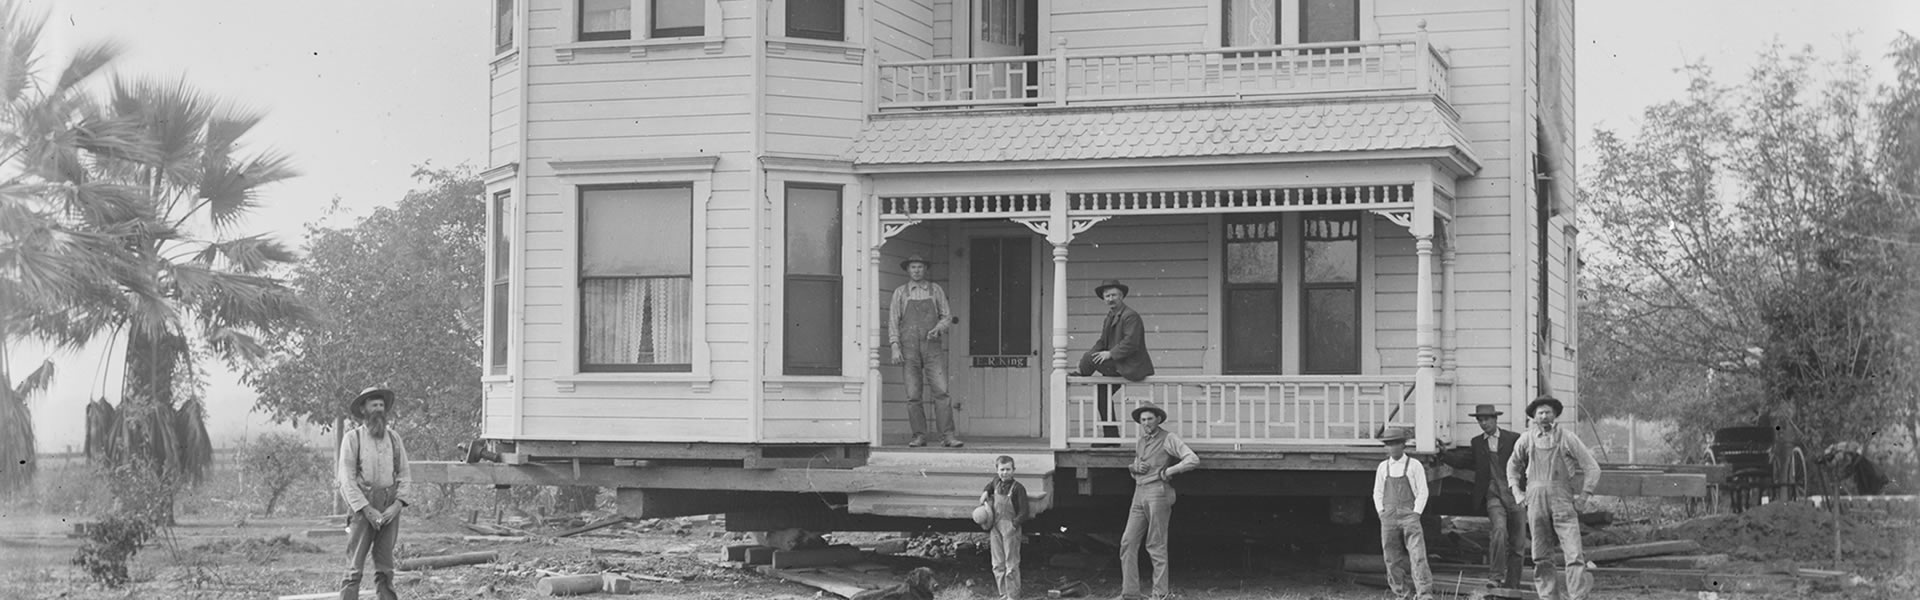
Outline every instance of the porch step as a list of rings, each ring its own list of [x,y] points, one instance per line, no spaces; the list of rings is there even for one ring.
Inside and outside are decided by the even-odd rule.
[[[1017,465],[1015,478],[1026,487],[1032,509],[1038,515],[1050,506],[1050,480],[1055,467],[1052,452],[1028,453],[1006,452],[995,454],[963,451],[895,450],[875,449],[869,457],[867,464],[853,471],[876,474],[871,488],[848,493],[849,513],[924,518],[969,519],[983,488],[994,472],[994,458],[1000,454],[1012,455]]]

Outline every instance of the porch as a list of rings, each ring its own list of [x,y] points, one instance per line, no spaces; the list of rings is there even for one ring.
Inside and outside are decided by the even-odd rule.
[[[1137,431],[1126,415],[1148,401],[1170,412],[1169,428],[1197,446],[1222,450],[1322,452],[1375,447],[1375,437],[1386,424],[1413,426],[1430,451],[1438,431],[1450,425],[1452,396],[1450,316],[1450,246],[1440,242],[1450,210],[1445,185],[1409,184],[1033,194],[881,196],[871,259],[878,306],[900,281],[891,263],[916,252],[937,258],[936,280],[946,287],[960,322],[952,332],[950,384],[963,413],[961,431],[972,442],[985,429],[968,424],[996,419],[1023,425],[1026,436],[994,428],[995,441],[1067,450],[1131,442]],[[1087,290],[1104,278],[1119,278],[1135,286],[1128,302],[1145,316],[1158,374],[1141,382],[1068,374],[1095,337],[1105,308]],[[1315,328],[1307,287],[1319,285],[1300,278],[1310,230],[1349,244],[1346,301],[1352,321],[1342,325],[1353,345],[1334,352],[1350,361],[1333,368],[1313,362],[1331,351],[1307,345],[1296,332]],[[1247,326],[1222,316],[1232,244],[1266,243],[1265,263],[1294,279],[1270,281],[1271,312],[1290,315],[1264,338],[1235,335]],[[875,411],[898,410],[903,389],[881,384],[898,368],[872,353],[869,389]],[[995,346],[972,343],[979,335],[1008,332],[996,319],[1004,312],[1028,312],[1011,326],[1033,330],[1032,343]],[[1012,278],[1026,282],[997,288],[998,264],[1024,264]],[[1098,409],[1097,388],[1118,385],[1104,419]],[[875,418],[875,441],[902,441],[901,430],[882,431],[885,418]],[[886,349],[876,309],[869,348]],[[980,298],[1020,298],[987,311]],[[968,379],[990,379],[1000,388],[986,389]],[[1102,437],[1104,427],[1116,427],[1118,437]],[[1024,402],[1034,408],[1023,416],[1014,409]]]

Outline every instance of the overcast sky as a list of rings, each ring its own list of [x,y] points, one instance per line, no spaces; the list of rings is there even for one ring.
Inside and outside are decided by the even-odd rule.
[[[276,233],[290,244],[300,244],[304,224],[318,220],[335,197],[355,216],[398,200],[410,187],[414,164],[451,165],[466,162],[485,168],[489,2],[474,0],[337,0],[329,3],[276,0],[26,0],[28,8],[50,13],[47,47],[69,47],[89,41],[117,40],[127,52],[119,71],[140,76],[183,77],[205,91],[266,112],[268,117],[248,142],[255,147],[271,147],[292,155],[305,176],[267,190],[265,208],[249,221],[250,229]],[[1745,72],[1762,46],[1776,38],[1792,47],[1813,44],[1825,56],[1837,56],[1841,38],[1850,32],[1883,77],[1889,69],[1882,56],[1899,28],[1920,33],[1920,0],[1855,0],[1814,3],[1784,0],[1589,0],[1577,4],[1577,113],[1582,141],[1596,126],[1630,131],[1644,106],[1680,96],[1686,81],[1674,70],[1689,61],[1707,61],[1729,81]],[[42,452],[57,452],[81,443],[84,399],[118,387],[117,378],[100,385],[101,351],[58,355],[59,378],[52,393],[32,403]],[[266,419],[249,413],[253,393],[216,367],[208,401],[216,440],[259,431]],[[14,373],[23,373],[38,361],[33,351],[12,353]]]

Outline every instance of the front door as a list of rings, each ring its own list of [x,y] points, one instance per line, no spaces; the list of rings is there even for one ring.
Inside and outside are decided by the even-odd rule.
[[[1039,350],[1044,322],[1036,277],[1041,271],[1032,233],[1021,230],[960,230],[965,252],[955,260],[953,276],[956,291],[954,311],[961,317],[950,347],[953,400],[961,407],[956,412],[956,424],[962,436],[989,437],[1037,437],[1042,433],[1043,363]]]

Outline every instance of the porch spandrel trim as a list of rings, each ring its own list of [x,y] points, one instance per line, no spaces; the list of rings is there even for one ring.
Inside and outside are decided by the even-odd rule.
[[[1414,208],[1415,195],[1413,183],[1392,184],[1255,188],[1074,192],[1067,194],[1068,213],[1074,216],[1106,216],[1335,210],[1402,210]],[[882,197],[881,220],[891,222],[945,219],[1018,218],[1047,218],[1053,210],[1050,195],[1013,193],[934,196]]]

